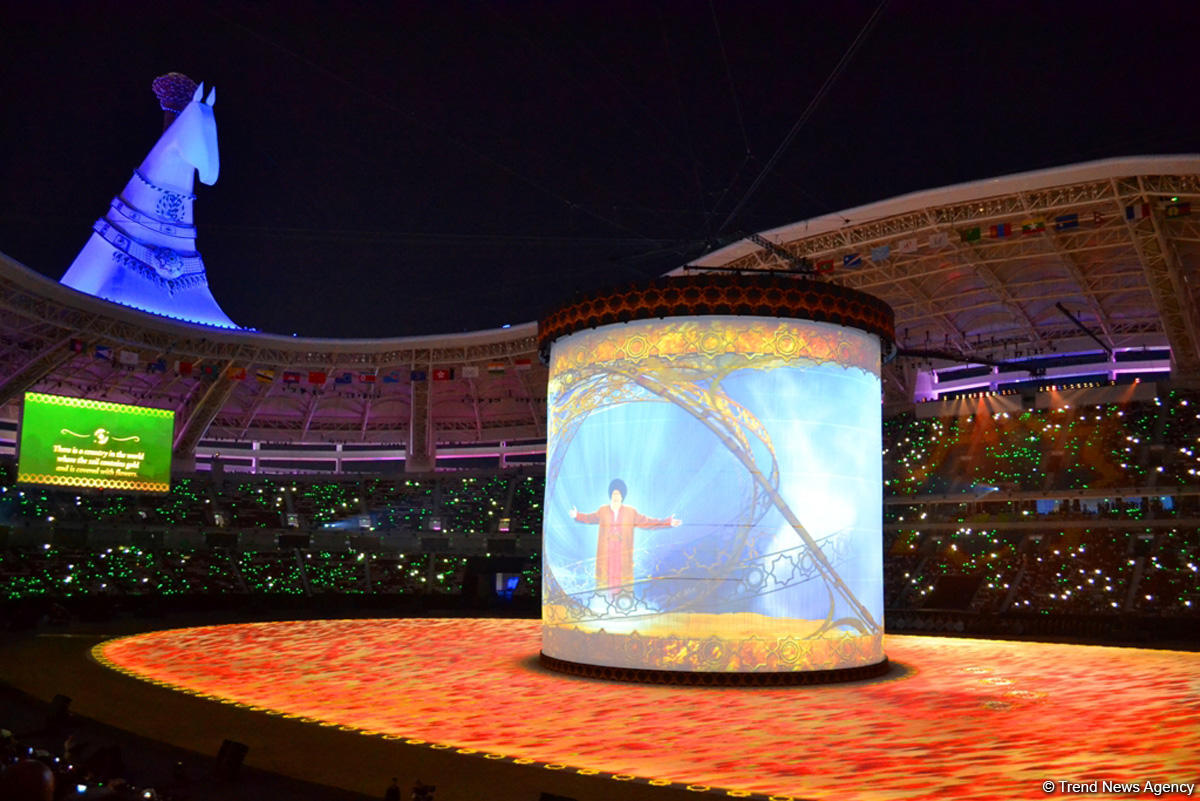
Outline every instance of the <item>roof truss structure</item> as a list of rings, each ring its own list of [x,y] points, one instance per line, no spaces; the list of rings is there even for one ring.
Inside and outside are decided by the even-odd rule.
[[[950,352],[963,362],[1096,348],[1076,320],[1109,349],[1170,346],[1174,380],[1200,380],[1200,324],[1196,295],[1200,280],[1200,156],[1123,159],[1076,165],[917,193],[756,234],[679,269],[791,270],[803,260],[818,266],[823,278],[881,297],[895,309],[897,343],[902,349]],[[546,370],[537,360],[535,323],[467,334],[372,340],[308,339],[210,328],[149,315],[75,292],[0,255],[0,417],[16,420],[23,391],[36,390],[169,408],[177,412],[176,450],[184,456],[205,440],[293,443],[359,443],[411,447],[426,425],[433,446],[543,440],[546,435]],[[911,402],[922,370],[938,364],[901,358],[884,367],[885,398]]]
[[[788,270],[783,253],[816,265],[823,278],[885,299],[895,309],[897,345],[902,349],[949,351],[969,363],[973,357],[995,360],[1096,346],[1070,318],[1076,319],[1110,349],[1169,345],[1176,379],[1200,379],[1200,327],[1196,299],[1200,253],[1200,156],[1110,160],[1006,177],[914,194],[761,233],[776,247],[767,249],[747,240],[711,253],[684,269]],[[893,400],[912,399],[913,376],[899,364],[887,367],[884,377]]]

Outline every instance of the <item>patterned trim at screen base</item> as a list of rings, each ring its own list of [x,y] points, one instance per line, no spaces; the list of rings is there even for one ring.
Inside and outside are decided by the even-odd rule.
[[[586,678],[655,684],[705,686],[774,686],[823,684],[863,680],[877,677],[889,672],[890,665],[886,657],[878,663],[850,668],[812,671],[758,672],[737,673],[721,672],[701,672],[637,669],[579,663],[562,660],[540,653],[540,663],[548,669]]]

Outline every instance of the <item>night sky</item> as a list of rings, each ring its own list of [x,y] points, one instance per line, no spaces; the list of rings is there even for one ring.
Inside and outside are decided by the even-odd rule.
[[[60,278],[104,211],[161,132],[162,114],[149,87],[155,76],[175,70],[215,86],[222,173],[213,188],[197,184],[198,243],[216,299],[235,322],[265,331],[313,336],[368,337],[457,332],[533,320],[576,293],[658,275],[744,234],[926,188],[1112,156],[1200,152],[1195,58],[1200,6],[1184,2],[1001,4],[891,0],[806,118],[805,112],[876,11],[874,2],[507,2],[365,5],[352,15],[331,14],[324,3],[53,3],[0,3],[0,250],[54,280]]]

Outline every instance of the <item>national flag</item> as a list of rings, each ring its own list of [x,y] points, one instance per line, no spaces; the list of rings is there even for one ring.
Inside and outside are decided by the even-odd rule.
[[[494,362],[492,363],[488,363],[487,368],[488,373],[496,375],[503,374],[505,373],[505,365],[502,363]]]
[[[1078,214],[1068,214],[1054,217],[1054,229],[1058,231],[1079,227],[1079,223]]]
[[[834,271],[834,261],[831,259],[819,260],[815,265],[815,272],[819,275],[830,273]]]
[[[258,382],[263,383],[273,383],[275,376],[275,371],[272,369],[257,369],[255,372],[255,377]]]
[[[399,383],[401,379],[399,371],[392,371],[387,374],[383,376],[383,383]]]
[[[164,358],[159,358],[154,361],[147,364],[147,371],[153,373],[165,373],[167,368],[167,364]]]
[[[529,370],[532,366],[532,361],[528,358],[518,358],[514,360],[514,365],[516,370]]]
[[[74,338],[70,339],[70,351],[77,353],[83,353],[85,349],[85,345],[82,340]]]
[[[982,231],[981,227],[974,227],[972,228],[964,229],[959,232],[963,242],[972,242],[979,241],[982,236]]]
[[[949,244],[949,234],[945,232],[936,232],[930,236],[929,242],[929,246],[933,248],[943,247]]]
[[[309,371],[307,377],[308,383],[314,385],[322,385],[326,383],[327,375],[325,371]]]
[[[301,382],[301,373],[292,371],[285,371],[282,376],[282,379],[285,384],[293,384]]]
[[[410,373],[410,381],[417,382],[424,381],[427,379],[427,375],[426,371],[420,370],[412,370]]]
[[[350,384],[353,380],[353,374],[349,372],[344,372],[334,376],[334,383],[340,385]]]
[[[125,350],[123,349],[118,352],[118,358],[121,363],[127,365],[136,365],[139,361],[139,354],[135,351]]]
[[[1143,203],[1141,204],[1130,205],[1125,207],[1125,220],[1133,220],[1150,217],[1150,203]]]
[[[201,375],[207,378],[216,378],[218,373],[217,365],[209,363],[201,365]]]
[[[1186,202],[1182,203],[1177,203],[1166,206],[1166,217],[1173,218],[1190,215],[1190,202]]]
[[[872,249],[871,250],[870,255],[872,262],[880,263],[887,259],[890,254],[890,245],[883,245]]]
[[[359,373],[358,380],[359,378],[359,383],[369,384],[373,384],[377,382],[377,376],[373,373]]]
[[[858,253],[843,254],[842,263],[842,267],[845,269],[849,269],[861,267],[862,265],[861,255]]]
[[[908,253],[915,252],[919,246],[918,238],[907,238],[897,241],[897,251],[900,253]]]
[[[247,373],[246,367],[240,367],[232,366],[227,369],[226,376],[231,380],[245,380]]]
[[[177,361],[177,372],[182,376],[189,376],[193,374],[193,362],[187,361]]]
[[[1046,228],[1044,220],[1029,220],[1022,223],[1022,235],[1031,235],[1045,232]]]
[[[451,380],[454,376],[454,370],[451,368],[434,368],[432,371],[432,380],[439,381]]]
[[[480,368],[476,365],[467,365],[462,367],[462,378],[478,378],[480,374]]]
[[[96,345],[94,351],[94,357],[98,359],[106,359],[111,360],[111,350],[108,346]]]
[[[1012,226],[1008,223],[1001,223],[989,227],[989,238],[1004,238],[1012,235]]]

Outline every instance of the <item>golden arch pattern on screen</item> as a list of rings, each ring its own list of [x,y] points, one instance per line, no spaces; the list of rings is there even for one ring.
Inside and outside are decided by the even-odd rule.
[[[550,364],[547,481],[544,532],[543,653],[566,661],[640,669],[737,672],[776,672],[839,669],[882,661],[879,381],[880,348],[877,336],[835,324],[781,318],[706,316],[618,323],[565,336],[554,343]]]

